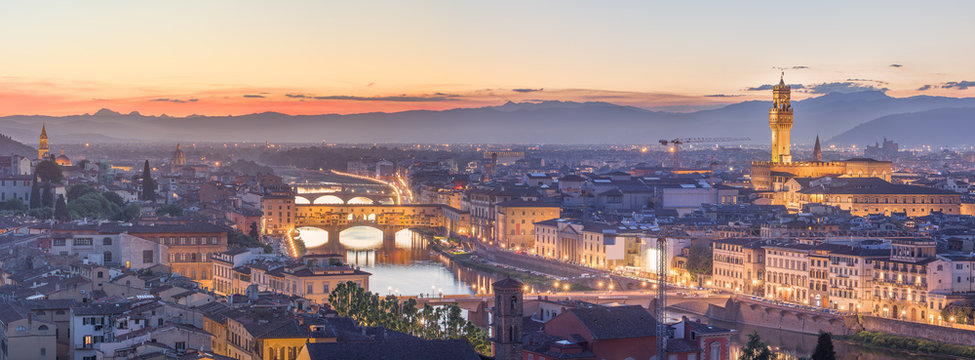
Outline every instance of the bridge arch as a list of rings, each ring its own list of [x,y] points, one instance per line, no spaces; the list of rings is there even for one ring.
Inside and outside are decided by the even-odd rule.
[[[316,198],[313,203],[316,204],[342,204],[346,203],[339,197],[334,195],[324,195]]]
[[[296,196],[295,199],[295,204],[311,204],[311,201],[307,198],[303,196]]]
[[[350,199],[345,203],[350,204],[358,204],[371,205],[375,203],[373,200],[367,197],[359,196],[357,196]]]
[[[339,243],[350,250],[368,250],[380,248],[383,244],[384,234],[382,230],[372,226],[358,225],[342,230],[339,234]]]
[[[311,226],[304,226],[296,229],[298,234],[295,236],[305,243],[306,248],[313,248],[328,244],[329,233],[327,230]]]

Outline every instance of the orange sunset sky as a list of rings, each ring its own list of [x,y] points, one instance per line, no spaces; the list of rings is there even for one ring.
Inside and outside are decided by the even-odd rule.
[[[968,38],[975,33],[975,5],[969,1],[896,1],[740,2],[718,1],[675,2],[635,1],[348,1],[6,1],[0,5],[0,115],[27,114],[63,115],[91,113],[101,108],[155,115],[234,115],[268,111],[296,114],[351,113],[489,106],[511,101],[603,101],[651,109],[685,111],[747,100],[768,99],[762,85],[778,82],[779,67],[786,68],[786,82],[798,85],[794,96],[799,99],[832,91],[886,90],[889,96],[932,95],[958,97],[975,96],[975,43]]]

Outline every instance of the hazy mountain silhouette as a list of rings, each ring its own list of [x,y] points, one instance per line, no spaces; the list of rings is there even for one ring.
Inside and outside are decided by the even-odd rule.
[[[895,140],[902,145],[946,145],[950,146],[971,145],[975,142],[970,134],[975,133],[975,107],[969,108],[944,108],[919,112],[891,115],[879,118],[859,125],[827,141],[827,143],[841,145],[873,143],[884,137]]]
[[[53,144],[71,142],[215,141],[294,142],[370,143],[375,142],[472,143],[654,143],[660,138],[715,136],[751,137],[754,144],[767,144],[769,136],[767,117],[769,101],[748,101],[713,109],[687,113],[656,111],[602,102],[575,102],[547,101],[534,103],[508,103],[498,106],[432,111],[421,110],[392,113],[368,113],[348,115],[291,115],[269,112],[239,116],[145,116],[137,113],[123,114],[106,109],[90,114],[57,117],[45,116],[9,116],[0,118],[0,131],[26,142],[35,143],[42,122],[46,122]],[[975,98],[953,98],[921,96],[906,98],[892,98],[879,91],[836,93],[794,102],[795,120],[792,139],[796,143],[811,143],[817,134],[824,138],[830,138],[866,122],[890,115],[955,107],[975,108]],[[893,138],[901,142],[901,135]]]
[[[23,144],[12,139],[8,136],[0,133],[0,154],[5,155],[19,155],[31,158],[37,157],[37,150],[30,146]]]

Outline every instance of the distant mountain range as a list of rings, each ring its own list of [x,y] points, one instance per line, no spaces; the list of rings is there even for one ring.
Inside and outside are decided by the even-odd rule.
[[[368,113],[348,115],[291,115],[269,112],[239,116],[146,116],[138,113],[122,114],[106,109],[90,114],[57,117],[45,116],[0,116],[0,132],[29,143],[35,143],[42,123],[46,123],[52,143],[110,142],[243,141],[359,143],[577,143],[581,144],[654,143],[661,138],[726,136],[751,138],[753,144],[767,144],[770,135],[767,120],[769,101],[748,101],[713,109],[687,113],[654,111],[602,102],[571,102],[549,101],[536,103],[509,103],[499,106],[432,111],[409,111],[393,113]],[[974,142],[963,137],[975,125],[975,98],[922,97],[894,98],[878,91],[836,93],[794,102],[795,114],[792,142],[810,145],[817,134],[828,143],[841,145],[872,143],[885,136],[904,144],[968,144]],[[923,124],[924,129],[911,128]]]
[[[37,150],[34,148],[16,141],[5,135],[0,134],[0,154],[7,155],[19,155],[33,159],[37,156]]]

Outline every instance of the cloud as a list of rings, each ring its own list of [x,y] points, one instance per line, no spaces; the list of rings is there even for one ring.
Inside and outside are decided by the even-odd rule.
[[[835,82],[818,84],[805,87],[811,93],[821,94],[836,93],[848,93],[866,91],[886,91],[887,89],[872,85],[862,84],[855,81],[848,81],[844,82]]]
[[[371,82],[365,86],[370,87],[371,87],[375,85],[375,82]]]
[[[970,87],[975,87],[975,81],[961,81],[957,82],[947,82],[941,85],[940,87],[945,89],[949,89],[953,88],[959,90],[966,90]]]
[[[917,91],[925,91],[931,89],[933,86],[929,84],[927,84],[917,89]]]
[[[527,88],[514,88],[516,89],[512,89],[512,91],[522,93],[526,93],[542,91],[545,89],[541,88],[535,89]]]
[[[246,98],[265,98],[265,96],[264,95],[252,94],[246,94],[242,96]]]
[[[307,96],[303,94],[292,94],[288,93],[290,94],[285,94],[286,97],[293,98],[306,98]]]
[[[890,64],[889,67],[898,68],[900,68],[904,66],[901,64],[893,63],[895,64]]]
[[[164,98],[154,98],[156,99],[151,99],[147,101],[154,102],[166,102],[179,103],[196,102],[199,100],[195,98],[193,98],[185,100],[178,99]]]
[[[857,78],[849,78],[845,81],[852,82],[870,82],[875,83],[879,85],[887,85],[888,83],[889,82],[878,80],[869,79]]]
[[[314,96],[313,99],[320,100],[336,100],[359,101],[371,101],[394,102],[430,102],[451,101],[458,100],[459,95],[454,95],[441,93],[437,93],[432,96],[425,95],[413,96],[402,95],[396,96],[379,96],[369,97],[342,95],[322,96]]]
[[[792,66],[791,69],[796,70],[802,70],[809,69],[809,67],[807,66]]]
[[[745,95],[729,94],[710,94],[708,95],[703,95],[706,97],[717,98],[736,97],[740,97]]]
[[[745,90],[749,91],[763,91],[772,90],[775,85],[771,84],[765,84],[760,86],[754,87],[750,87]],[[787,84],[793,89],[801,89],[805,88],[805,86],[801,84]]]

